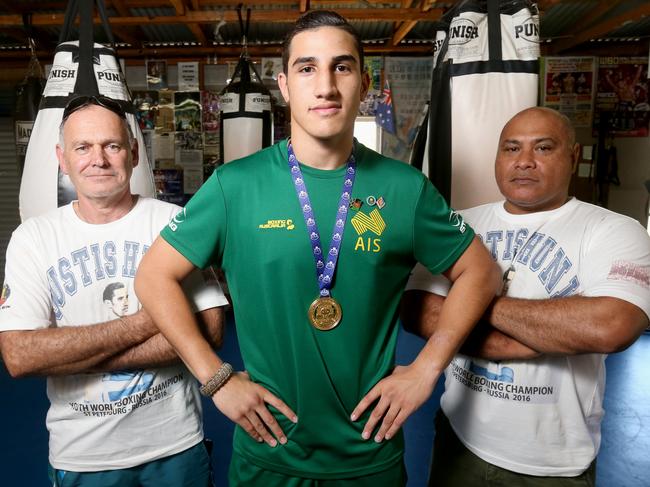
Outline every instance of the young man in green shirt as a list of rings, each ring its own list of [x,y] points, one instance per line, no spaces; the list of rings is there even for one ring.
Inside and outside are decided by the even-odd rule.
[[[291,139],[219,168],[153,245],[140,266],[135,286],[140,299],[221,412],[237,423],[230,475],[231,486],[404,485],[403,440],[399,427],[430,395],[438,378],[488,304],[499,285],[499,274],[484,248],[423,175],[406,164],[383,157],[353,140],[354,119],[368,88],[360,40],[350,25],[334,12],[314,11],[302,16],[286,40],[279,86],[293,116]],[[234,304],[238,335],[246,372],[235,372],[222,362],[199,333],[178,282],[194,268],[213,264],[224,268]],[[412,364],[394,368],[399,302],[410,272],[416,260],[455,282],[441,312],[441,325]]]

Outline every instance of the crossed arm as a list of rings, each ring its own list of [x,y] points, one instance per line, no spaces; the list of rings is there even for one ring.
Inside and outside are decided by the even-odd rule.
[[[174,363],[180,360],[173,348],[161,334],[148,313],[144,309],[118,320],[112,320],[102,323],[82,326],[50,328],[33,330],[7,331],[0,333],[0,350],[9,373],[14,377],[33,375],[61,375],[153,367],[158,367]],[[218,307],[199,312],[202,334],[216,347],[221,345],[223,330],[223,311]]]
[[[611,353],[621,351],[633,343],[648,325],[648,318],[640,308],[626,301],[611,297],[594,297],[573,296],[560,298],[537,300],[502,297],[496,297],[480,323],[460,350],[465,354],[492,360],[505,360],[528,359],[544,354]],[[425,291],[406,291],[402,301],[402,320],[406,329],[425,338],[434,333],[438,325],[440,309],[445,298]]]

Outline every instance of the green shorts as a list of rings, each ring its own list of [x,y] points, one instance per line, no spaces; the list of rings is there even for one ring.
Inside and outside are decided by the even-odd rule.
[[[231,487],[356,487],[402,487],[406,486],[407,476],[405,466],[401,461],[391,468],[377,473],[354,478],[336,479],[313,479],[289,476],[259,467],[237,454],[233,452],[229,473],[229,482]]]
[[[544,477],[528,475],[514,472],[486,462],[466,448],[453,431],[446,416],[439,410],[435,421],[436,431],[432,463],[428,485],[432,487],[514,487],[595,487],[595,479],[596,463],[595,459],[587,470],[577,477]]]
[[[209,487],[213,486],[210,458],[204,443],[200,443],[182,452],[130,468],[92,472],[78,472],[57,470],[49,465],[49,475],[53,487]]]

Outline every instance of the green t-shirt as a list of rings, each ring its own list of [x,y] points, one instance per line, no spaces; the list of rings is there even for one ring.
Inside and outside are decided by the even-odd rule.
[[[316,330],[308,320],[308,308],[318,294],[315,263],[309,236],[287,162],[286,140],[253,155],[220,167],[189,202],[183,212],[163,230],[162,237],[198,267],[221,266],[225,272],[232,298],[241,353],[250,377],[286,402],[300,418],[295,425],[271,407],[289,442],[274,448],[254,441],[239,427],[235,431],[234,451],[261,467],[291,475],[317,479],[357,477],[381,471],[401,460],[403,453],[403,435],[378,444],[360,437],[372,407],[355,423],[349,416],[362,397],[393,368],[398,327],[399,303],[411,269],[418,260],[435,274],[448,269],[467,248],[474,234],[450,208],[422,173],[403,163],[383,157],[354,141],[357,170],[351,200],[360,199],[362,207],[349,209],[331,293],[342,307],[342,322],[331,331]],[[301,166],[323,245],[327,249],[330,242],[346,169],[322,170]],[[384,205],[369,205],[370,196]]]

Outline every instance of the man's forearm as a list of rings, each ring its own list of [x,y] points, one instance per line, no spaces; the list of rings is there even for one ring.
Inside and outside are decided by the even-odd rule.
[[[145,255],[138,269],[135,281],[136,292],[145,308],[149,310],[154,321],[162,333],[194,375],[203,383],[207,382],[221,366],[222,362],[217,356],[203,334],[190,308],[189,304],[180,284],[195,267],[163,239],[159,237]],[[162,301],[159,296],[166,296]],[[165,265],[161,266],[162,261]]]
[[[158,333],[145,341],[137,345],[117,354],[98,364],[92,368],[92,372],[112,372],[120,370],[134,370],[172,365],[181,361],[177,353],[161,333]]]
[[[485,310],[492,300],[501,283],[498,269],[481,243],[475,238],[472,243],[452,267],[445,273],[446,277],[452,281],[452,285],[447,296],[439,310],[438,320],[433,332],[417,358],[415,362],[423,362],[439,373],[446,367],[483,314]]]
[[[0,332],[0,344],[5,365],[12,376],[67,374],[81,373],[112,356],[146,340],[158,331],[147,314],[141,311],[132,315],[98,324],[82,326],[50,328],[34,330]]]
[[[460,352],[466,355],[493,361],[508,360],[524,360],[538,357],[540,353],[496,329],[484,322],[480,322],[472,331],[467,339],[461,347]]]
[[[497,330],[482,320],[472,331],[461,347],[460,352],[466,355],[491,360],[506,360],[529,359],[539,356],[538,352],[509,336]],[[431,338],[437,327],[440,311],[445,300],[443,296],[419,290],[409,290],[403,295],[401,317],[405,329],[425,339]]]
[[[529,347],[542,353],[557,354],[602,353],[610,353],[622,350],[631,344],[639,335],[647,325],[648,319],[640,309],[626,301],[609,297],[594,297],[573,296],[563,298],[535,300],[500,297],[495,300],[487,316],[491,325]]]
[[[108,371],[141,369],[166,366],[182,362],[180,358],[170,343],[160,332],[147,340],[109,358],[93,367],[93,371],[101,372]],[[211,308],[196,314],[202,334],[214,348],[220,348],[222,343],[224,320],[224,313],[222,308]]]
[[[494,295],[494,290],[481,278],[482,283],[476,282],[469,276],[461,276],[453,285],[447,297],[440,308],[437,325],[431,334],[417,359],[425,359],[433,369],[441,371],[447,366],[464,341],[466,340],[475,324],[480,318]]]

